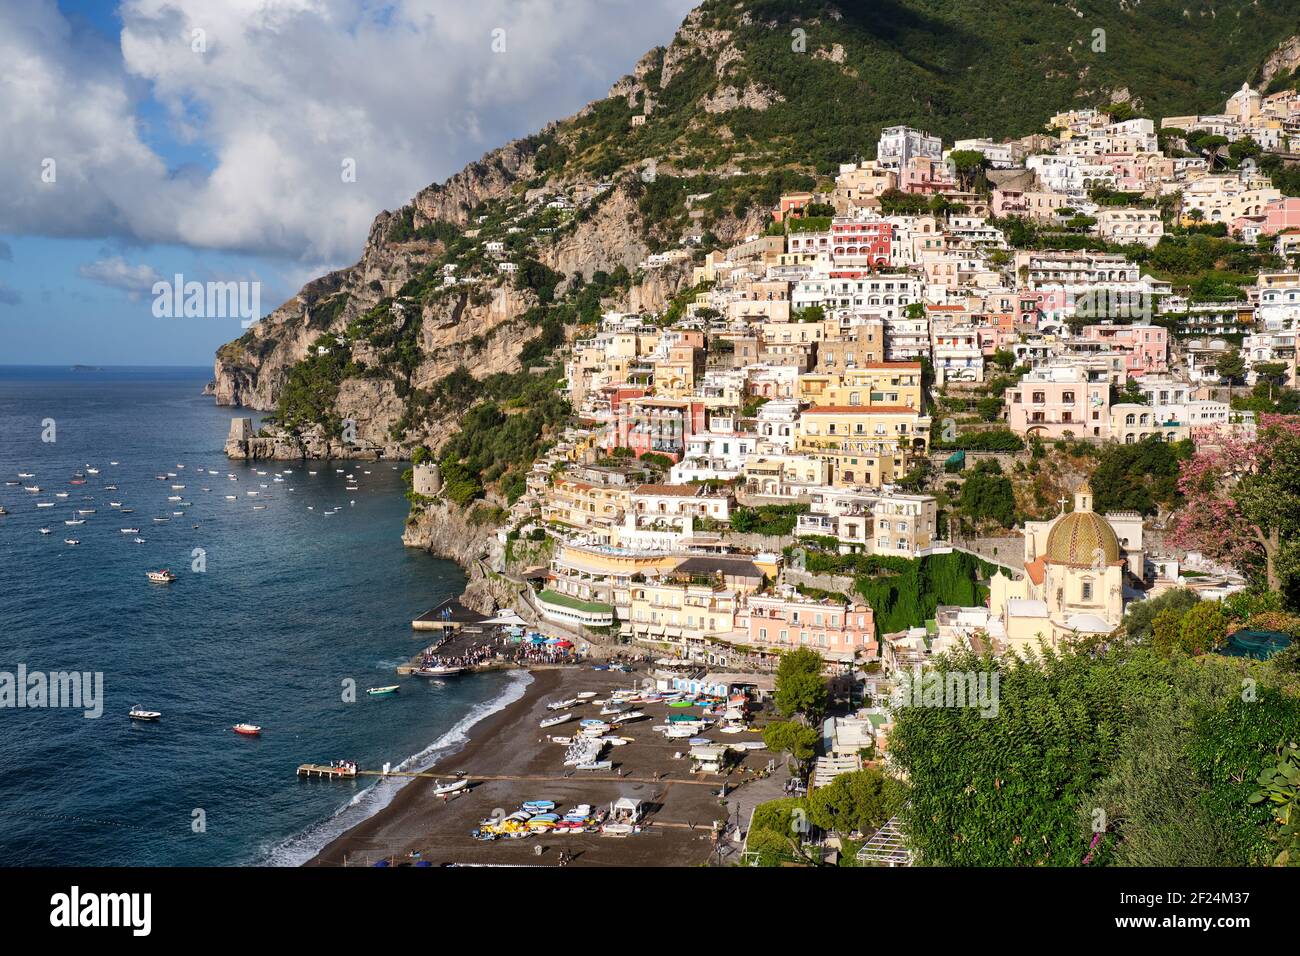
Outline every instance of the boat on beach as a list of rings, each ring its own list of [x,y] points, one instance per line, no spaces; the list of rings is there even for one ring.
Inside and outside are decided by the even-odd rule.
[[[435,781],[434,790],[434,795],[444,795],[454,793],[463,790],[469,786],[469,781],[463,777],[459,779],[445,784]]]
[[[566,713],[544,719],[540,722],[539,727],[543,729],[562,724],[573,719],[573,713]]]
[[[583,702],[576,697],[552,703],[546,705],[549,710],[558,711],[565,710],[570,707],[579,705]]]

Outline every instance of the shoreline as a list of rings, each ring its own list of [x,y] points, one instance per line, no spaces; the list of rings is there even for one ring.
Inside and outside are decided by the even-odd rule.
[[[728,819],[729,810],[718,794],[724,782],[731,791],[763,769],[772,756],[765,749],[745,752],[738,768],[726,776],[691,772],[685,740],[669,739],[651,729],[670,713],[666,702],[639,707],[647,716],[619,729],[627,744],[607,748],[606,758],[614,764],[607,772],[581,772],[563,765],[564,745],[551,741],[538,722],[553,715],[546,704],[587,690],[599,694],[639,685],[647,672],[598,671],[584,665],[530,668],[532,680],[519,699],[471,726],[464,746],[438,759],[427,771],[446,781],[463,772],[470,787],[449,797],[435,795],[433,777],[412,778],[386,806],[326,844],[305,866],[372,866],[384,860],[389,865],[530,866],[556,866],[564,849],[575,865],[652,867],[699,866],[716,859],[713,826]],[[480,842],[471,835],[483,819],[510,814],[527,800],[545,799],[556,802],[557,810],[584,803],[600,809],[623,797],[642,801],[646,814],[640,832],[620,837],[596,832],[548,835]],[[600,709],[589,704],[571,708],[575,718],[595,717]],[[573,734],[578,724],[570,723],[555,730]]]
[[[367,847],[383,839],[390,830],[402,828],[403,824],[419,811],[419,803],[424,799],[432,800],[433,781],[423,777],[414,777],[401,787],[388,803],[370,816],[351,827],[319,849],[313,857],[302,865],[311,867],[318,866],[342,865],[344,857],[364,853]],[[495,711],[488,713],[465,729],[465,741],[430,765],[428,772],[445,771],[449,777],[455,770],[444,765],[469,757],[516,717],[512,712],[528,708],[539,698],[551,692],[558,679],[555,669],[534,670],[528,672],[530,679],[520,698]]]

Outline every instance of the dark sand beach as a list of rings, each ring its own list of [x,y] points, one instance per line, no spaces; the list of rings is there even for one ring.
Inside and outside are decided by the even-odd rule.
[[[575,866],[694,866],[709,861],[713,847],[711,826],[728,812],[716,795],[724,780],[732,787],[750,775],[742,770],[727,777],[690,773],[690,760],[673,756],[689,749],[686,740],[670,740],[650,728],[664,721],[670,709],[663,703],[639,707],[647,717],[615,731],[632,742],[605,750],[614,767],[610,772],[586,772],[563,766],[564,746],[547,740],[547,734],[570,735],[577,729],[576,718],[597,717],[600,708],[587,703],[574,708],[575,721],[546,730],[538,729],[540,720],[554,715],[545,705],[590,690],[602,696],[615,689],[641,685],[647,674],[594,671],[589,666],[535,669],[524,697],[471,728],[466,746],[438,762],[431,771],[448,779],[462,770],[472,782],[471,789],[446,799],[433,793],[434,780],[420,777],[403,787],[387,807],[328,844],[308,866],[367,865],[384,858],[404,863],[412,850],[433,864],[557,865],[560,849],[568,851]],[[649,807],[642,833],[619,837],[592,833],[538,836],[485,843],[474,840],[470,833],[498,809],[510,814],[527,800],[553,800],[561,810],[576,804],[605,805],[621,797],[639,798]],[[767,751],[747,753],[743,766],[760,770],[771,757]],[[743,741],[761,739],[756,732],[733,735]],[[713,740],[726,741],[728,736],[706,732]]]

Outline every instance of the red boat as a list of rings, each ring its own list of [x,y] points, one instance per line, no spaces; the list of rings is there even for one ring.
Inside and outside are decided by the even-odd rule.
[[[261,732],[262,728],[259,726],[246,723],[241,723],[236,725],[232,728],[236,733],[247,736],[259,736]]]
[[[85,484],[85,480],[72,479],[69,484],[76,485],[81,485]]]

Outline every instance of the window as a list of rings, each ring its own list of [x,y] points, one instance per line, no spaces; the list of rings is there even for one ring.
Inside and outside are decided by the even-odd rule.
[[[1082,601],[1091,601],[1093,598],[1093,586],[1091,582],[1087,581],[1082,583]]]

